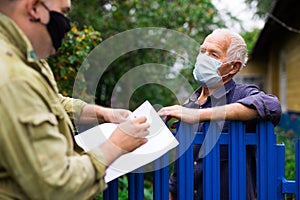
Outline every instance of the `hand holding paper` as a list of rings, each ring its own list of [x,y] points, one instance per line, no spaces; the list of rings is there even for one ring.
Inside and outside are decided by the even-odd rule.
[[[147,136],[148,142],[131,152],[123,155],[116,160],[107,168],[106,172],[105,181],[108,182],[118,177],[134,170],[151,162],[156,159],[160,157],[164,154],[178,145],[177,141],[173,135],[165,125],[154,109],[148,101],[146,101],[138,108],[131,114],[131,119],[141,116],[146,116],[147,122],[151,125],[148,129],[149,135]],[[99,145],[106,141],[117,127],[116,124],[109,123],[105,123],[88,130],[76,136],[75,139],[78,145],[80,146],[86,151],[99,147]]]
[[[145,116],[135,117],[134,119],[129,121],[129,120],[123,123],[118,125],[114,132],[109,138],[110,142],[118,147],[122,150],[126,152],[130,152],[134,150],[147,142],[147,139],[145,138],[149,133],[148,128],[150,127],[149,123],[146,123],[146,118]],[[134,145],[131,144],[134,143]]]

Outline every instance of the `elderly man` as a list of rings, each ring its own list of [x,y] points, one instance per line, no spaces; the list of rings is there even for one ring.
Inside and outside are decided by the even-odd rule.
[[[35,199],[39,200],[54,199],[91,199],[105,188],[104,176],[106,167],[122,154],[132,151],[148,141],[144,138],[148,133],[149,124],[145,122],[147,117],[138,117],[133,120],[126,121],[129,111],[125,110],[113,109],[87,104],[82,101],[61,96],[58,92],[56,84],[49,66],[43,59],[55,53],[60,46],[64,36],[70,29],[70,21],[65,15],[69,11],[71,4],[70,0],[0,0],[0,7],[0,119],[0,199]],[[72,120],[83,122],[112,122],[117,123],[122,122],[105,143],[89,152],[82,152],[77,145],[73,143],[73,133],[74,129]]]
[[[207,36],[200,48],[200,52],[193,72],[195,80],[201,84],[201,87],[197,89],[183,106],[177,105],[163,108],[158,112],[162,116],[168,116],[175,117],[188,123],[195,124],[199,122],[198,131],[202,131],[203,122],[213,120],[226,120],[223,129],[227,129],[228,124],[228,120],[241,120],[246,121],[248,131],[255,131],[255,122],[258,120],[271,120],[275,126],[279,122],[281,114],[281,108],[279,100],[274,95],[266,94],[254,85],[238,84],[234,82],[233,78],[243,67],[246,63],[247,59],[247,52],[246,45],[241,36],[227,29],[217,29]],[[247,200],[255,199],[255,150],[251,147],[247,147],[247,176]],[[203,192],[202,177],[202,160],[199,156],[200,145],[195,145],[194,150],[194,178],[194,185],[195,189],[194,200],[201,200]],[[221,195],[220,199],[228,199],[228,151],[226,146],[221,146],[220,153],[221,167],[220,171],[221,179]],[[171,199],[176,199],[176,167],[170,179],[170,193]]]

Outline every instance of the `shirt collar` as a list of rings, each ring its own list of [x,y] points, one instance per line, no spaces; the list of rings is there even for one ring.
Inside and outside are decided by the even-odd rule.
[[[234,80],[230,80],[229,82],[224,85],[224,87],[222,87],[216,90],[211,96],[212,96],[217,99],[219,99],[225,96],[228,92],[234,88],[236,84]],[[201,93],[202,87],[198,87],[200,88],[196,89],[194,93],[190,96],[189,101],[191,101],[196,102]]]
[[[232,78],[229,82],[224,85],[224,87],[221,87],[216,90],[212,95],[214,98],[219,99],[225,96],[229,91],[233,89],[235,85],[235,81],[233,81]]]

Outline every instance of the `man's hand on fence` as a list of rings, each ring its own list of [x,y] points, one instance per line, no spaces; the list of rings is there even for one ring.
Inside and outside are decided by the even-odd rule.
[[[176,118],[188,123],[193,124],[198,123],[200,120],[200,110],[198,109],[187,108],[179,105],[173,105],[175,106],[171,106],[165,107],[158,111],[158,114],[164,119],[162,120],[166,120],[167,116],[175,117]]]

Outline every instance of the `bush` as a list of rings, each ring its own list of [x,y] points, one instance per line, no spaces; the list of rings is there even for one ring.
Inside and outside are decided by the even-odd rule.
[[[296,141],[298,140],[299,136],[292,130],[290,130],[286,131],[280,128],[276,127],[275,130],[277,137],[277,143],[282,144],[282,142],[285,146],[285,178],[289,180],[295,180],[295,147]]]
[[[77,73],[81,65],[84,60],[93,49],[102,41],[100,32],[94,30],[94,28],[90,26],[89,27],[85,27],[81,30],[77,29],[76,25],[72,25],[72,29],[66,36],[61,47],[58,51],[56,55],[48,59],[48,62],[53,72],[58,85],[59,92],[65,96],[72,96],[87,97],[85,85],[85,80],[83,75],[77,76]],[[81,87],[79,91],[75,91],[80,94],[73,94],[73,86],[76,78],[79,82]]]

